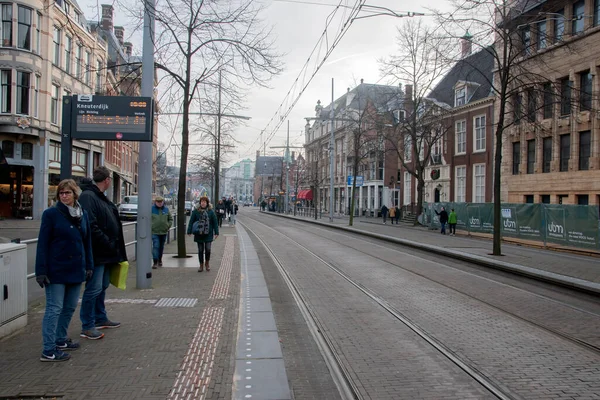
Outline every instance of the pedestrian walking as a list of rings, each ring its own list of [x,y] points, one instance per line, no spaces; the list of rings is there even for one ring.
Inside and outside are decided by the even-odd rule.
[[[210,204],[208,197],[202,196],[198,205],[192,212],[188,226],[187,235],[194,235],[194,240],[197,244],[198,248],[199,267],[197,272],[202,272],[205,266],[207,272],[210,271],[210,259],[212,242],[217,239],[219,232],[219,222],[216,214],[213,210]]]
[[[398,226],[401,215],[401,212],[398,206],[395,206],[395,213],[396,223]]]
[[[218,203],[215,208],[218,222],[218,226],[220,227],[222,226],[222,222],[225,217],[226,213],[226,207],[225,203],[223,199],[220,199]]]
[[[127,261],[127,257],[122,225],[119,219],[119,214],[115,205],[108,199],[104,193],[110,186],[112,182],[110,171],[104,166],[97,166],[93,172],[93,180],[87,179],[82,180],[81,184],[82,192],[79,199],[82,208],[88,212],[89,216],[92,235],[92,245],[94,264],[94,271],[90,280],[86,282],[81,304],[80,317],[82,324],[82,330],[80,336],[89,339],[100,339],[105,336],[98,329],[113,328],[118,328],[121,324],[108,318],[105,305],[106,290],[110,284],[110,273],[113,266],[123,261]]]
[[[231,221],[234,226],[236,225],[236,219],[237,213],[239,208],[237,203],[234,201],[232,201],[231,212]]]
[[[173,218],[169,209],[164,203],[164,198],[161,196],[157,196],[152,207],[152,241],[153,247],[152,251],[153,261],[152,269],[156,269],[163,266],[162,256],[163,256],[165,242],[168,232],[171,227],[173,222]]]
[[[450,235],[455,236],[456,231],[457,219],[457,214],[456,214],[454,209],[451,209],[451,211],[448,217],[448,220]]]
[[[392,205],[389,209],[389,215],[391,223],[392,224],[394,224],[394,220],[396,217],[396,208],[393,206]]]
[[[381,208],[381,212],[383,220],[383,224],[387,224],[386,223],[388,212],[389,211],[387,206],[384,204]]]
[[[43,349],[40,360],[46,362],[56,362],[69,360],[71,356],[63,351],[79,349],[80,344],[67,337],[68,328],[77,305],[82,283],[92,277],[94,267],[93,261],[91,231],[88,215],[81,207],[78,201],[79,195],[79,188],[74,180],[67,179],[60,182],[57,187],[56,204],[43,212],[38,239],[35,264],[36,282],[45,289],[46,301],[45,313],[42,322]]]
[[[448,221],[448,214],[444,207],[442,207],[440,212],[434,210],[439,217],[439,219],[441,226],[441,234],[446,234],[446,230],[445,228]]]

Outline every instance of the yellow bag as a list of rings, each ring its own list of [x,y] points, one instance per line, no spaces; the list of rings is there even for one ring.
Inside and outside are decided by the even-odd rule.
[[[116,264],[111,267],[110,276],[110,283],[116,287],[125,291],[126,287],[126,283],[128,274],[129,265],[128,261],[123,261],[117,264]]]

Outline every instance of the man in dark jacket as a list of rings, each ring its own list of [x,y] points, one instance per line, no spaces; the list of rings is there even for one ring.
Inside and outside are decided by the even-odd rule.
[[[80,314],[82,325],[81,337],[92,339],[100,339],[105,335],[97,329],[112,328],[118,328],[120,323],[109,320],[105,306],[105,293],[110,283],[110,272],[111,266],[127,259],[122,226],[120,222],[117,207],[103,194],[111,185],[110,171],[105,166],[99,166],[93,170],[93,182],[86,178],[80,184],[82,191],[79,201],[84,210],[89,214],[91,231],[94,262],[94,272],[92,278],[87,282],[82,299]]]
[[[445,231],[446,225],[446,224],[448,221],[448,214],[444,207],[442,207],[441,210],[441,212],[436,212],[438,211],[434,210],[439,217],[439,221],[441,225],[441,234],[446,234],[446,229]]]

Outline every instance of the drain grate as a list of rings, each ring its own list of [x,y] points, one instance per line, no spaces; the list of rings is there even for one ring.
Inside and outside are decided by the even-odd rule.
[[[194,307],[197,303],[199,299],[191,298],[162,298],[154,305],[157,307]]]

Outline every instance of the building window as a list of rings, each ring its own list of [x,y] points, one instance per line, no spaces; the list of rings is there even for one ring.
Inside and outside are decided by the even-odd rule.
[[[531,31],[529,26],[525,26],[521,28],[521,40],[523,51],[525,55],[530,55],[531,53]]]
[[[82,73],[83,53],[83,45],[78,43],[76,53],[76,64],[75,68],[76,68],[75,74],[78,79],[82,79]]]
[[[2,20],[2,47],[12,47],[12,21],[13,7],[12,3],[10,4],[1,4]]]
[[[485,164],[475,164],[474,167],[474,203],[481,203],[485,202]]]
[[[538,22],[537,27],[538,34],[537,43],[537,49],[540,50],[545,49],[547,46],[547,23],[545,20],[543,21]]]
[[[75,21],[79,24],[82,24],[81,15],[78,11],[75,11],[74,14]]]
[[[31,36],[32,14],[32,10],[28,8],[18,5],[18,31],[17,44],[18,48],[22,49],[31,50]]]
[[[520,157],[520,142],[513,142],[512,149],[512,171],[513,175],[518,175],[519,173]]]
[[[572,82],[567,78],[565,78],[560,81],[561,87],[561,116],[570,115],[571,111],[571,100]]]
[[[411,162],[412,160],[412,136],[408,135],[407,134],[404,138],[404,161],[407,162]]]
[[[552,137],[548,137],[543,139],[543,161],[542,172],[545,173],[549,173],[551,169],[552,151]]]
[[[86,56],[85,73],[85,82],[89,87],[90,81],[90,72],[91,64],[90,66],[91,60],[91,54],[90,52],[86,52]]]
[[[483,116],[475,117],[474,120],[474,131],[475,147],[475,151],[484,151],[486,148],[486,118],[484,114]]]
[[[460,106],[466,104],[466,89],[467,88],[463,87],[455,90],[455,107]]]
[[[37,54],[41,54],[41,30],[42,16],[40,13],[36,13],[37,17],[36,24],[36,50]]]
[[[12,70],[1,70],[0,95],[0,113],[11,113],[11,98],[12,76]]]
[[[60,162],[61,160],[61,146],[60,142],[50,141],[49,157],[49,161],[55,161]]]
[[[33,145],[32,143],[24,142],[21,146],[21,158],[24,159],[29,160],[33,160]]]
[[[580,205],[589,205],[589,195],[577,195],[577,204]]]
[[[58,112],[59,92],[59,88],[58,86],[53,84],[52,86],[51,101],[51,123],[56,124],[58,124]]]
[[[63,0],[64,4],[64,10],[67,15],[71,14],[70,13],[71,6],[68,2]]]
[[[560,135],[560,171],[563,172],[568,171],[569,166],[570,152],[570,134]]]
[[[536,118],[537,105],[536,96],[535,92],[533,88],[528,88],[526,94],[527,92],[527,118],[529,122],[535,122]]]
[[[535,160],[535,139],[532,139],[527,141],[527,174],[533,174],[534,172]]]
[[[525,195],[524,197],[525,203],[529,204],[534,203],[534,195]]]
[[[590,71],[587,71],[580,74],[580,111],[587,111],[591,110],[592,100],[592,76]]]
[[[456,185],[455,192],[456,190],[455,202],[466,202],[466,166],[461,166],[456,168]]]
[[[522,95],[521,93],[517,93],[513,95],[513,119],[514,123],[519,123],[521,119],[522,99]]]
[[[585,13],[585,0],[580,0],[573,4],[572,30],[572,35],[577,35],[583,33],[584,29]]]
[[[8,158],[14,158],[14,142],[10,140],[3,140],[2,143],[2,149],[5,157]]]
[[[103,91],[102,78],[103,65],[102,61],[98,60],[97,62],[96,75],[96,92],[98,93],[102,93]]]
[[[564,36],[565,24],[564,9],[562,9],[553,14],[554,18],[554,43],[557,43],[562,41]]]
[[[548,82],[543,85],[543,103],[544,101],[543,107],[544,119],[551,118],[553,117],[553,111],[554,93],[551,82]]]
[[[462,154],[466,153],[466,121],[462,120],[455,123],[456,135],[456,154]]]
[[[22,72],[17,70],[17,93],[16,114],[29,115],[29,104],[30,82],[30,73]]]
[[[600,24],[600,0],[595,0],[594,3],[594,26],[599,26]]]
[[[541,203],[546,204],[550,204],[550,195],[541,195],[540,197]]]
[[[54,57],[53,61],[54,65],[60,67],[60,55],[61,33],[61,29],[55,26],[54,29],[53,37]]]
[[[405,172],[404,175],[404,204],[406,205],[411,204],[411,181],[412,177],[409,172]]]
[[[39,100],[40,80],[41,82],[40,76],[36,75],[35,76],[34,99],[33,100],[34,104],[33,105],[33,111],[34,117],[38,118],[39,116]]]
[[[72,48],[72,39],[70,36],[66,36],[65,39],[65,44],[64,48],[65,54],[65,70],[67,73],[71,73],[71,64],[72,58],[71,60]]]
[[[579,140],[579,170],[589,170],[589,162],[591,147],[591,131],[585,131],[580,133]]]
[[[569,196],[565,194],[561,194],[563,195],[557,195],[558,204],[563,204]]]

